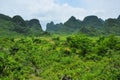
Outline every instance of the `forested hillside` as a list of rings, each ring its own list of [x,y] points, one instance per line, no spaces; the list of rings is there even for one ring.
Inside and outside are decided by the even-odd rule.
[[[41,27],[41,23],[40,25],[39,20],[35,19],[33,19],[29,21],[30,20],[26,21],[21,17],[22,16],[17,15],[12,18],[8,16],[1,14],[0,15],[0,37],[9,36],[18,36],[25,35],[29,36],[32,35],[36,36],[42,34],[43,32],[42,28]]]
[[[92,36],[107,35],[112,34],[116,35],[120,35],[120,15],[119,17],[115,19],[111,18],[105,20],[105,21],[100,18],[99,18],[96,16],[89,16],[85,17],[83,21],[82,21],[78,19],[77,19],[73,16],[64,23],[54,24],[54,22],[51,22],[46,25],[47,29],[46,27],[46,32],[43,31],[38,19],[25,20],[20,16],[19,15],[13,16],[13,18],[10,17],[2,14],[0,14],[0,35],[2,36],[6,36],[13,35],[11,36],[25,35],[30,36],[34,35],[32,36],[37,36],[42,35],[47,32],[47,33],[54,34],[77,34],[75,33],[82,34],[86,34]]]
[[[61,34],[65,33],[68,34],[75,34],[73,33],[86,34],[92,36],[107,35],[111,34],[120,35],[120,15],[118,18],[114,19],[110,18],[105,20],[105,21],[100,18],[99,18],[96,16],[88,16],[83,19],[83,21],[80,20],[75,18],[73,15],[69,20],[64,23],[56,24],[55,25],[52,21],[52,23],[48,23],[47,26],[47,30],[45,31],[47,31],[54,34],[54,33]]]
[[[47,30],[45,31],[42,30],[41,25],[38,19],[25,20],[20,16],[18,15],[11,17],[1,14],[0,15],[0,80],[120,80],[120,16],[116,19],[109,18],[104,21],[96,16],[88,16],[82,21],[78,19],[76,19],[73,15],[70,19],[64,23],[56,24],[53,22],[48,23],[47,26]]]

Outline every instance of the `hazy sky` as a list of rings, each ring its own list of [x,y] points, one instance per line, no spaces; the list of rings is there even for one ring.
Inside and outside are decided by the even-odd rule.
[[[45,24],[48,22],[53,21],[57,23],[61,22],[65,22],[66,20],[72,16],[74,16],[79,19],[82,20],[85,16],[92,15],[96,15],[101,18],[105,19],[111,17],[111,18],[115,18],[119,16],[117,15],[120,15],[120,0],[0,0],[0,13],[2,13],[11,16],[11,17],[15,15],[20,15],[25,19],[30,19],[35,18],[39,19],[41,24],[42,24],[43,28],[45,28]]]

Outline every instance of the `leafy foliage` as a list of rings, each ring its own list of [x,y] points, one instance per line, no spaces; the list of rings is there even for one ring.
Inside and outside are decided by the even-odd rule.
[[[83,35],[73,35],[71,36],[66,36],[68,37],[63,36],[59,36],[45,37],[35,37],[5,38],[1,38],[0,41],[0,79],[3,80],[38,80],[59,80],[64,77],[73,79],[74,80],[119,80],[120,78],[120,45],[120,37],[117,37],[112,35],[108,36],[94,37],[90,37]]]

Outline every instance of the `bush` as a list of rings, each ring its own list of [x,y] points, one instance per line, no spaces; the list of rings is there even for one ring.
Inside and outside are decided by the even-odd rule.
[[[73,49],[73,52],[74,50],[76,54],[77,52],[80,56],[81,55],[85,57],[85,55],[91,52],[92,42],[90,39],[85,36],[79,36],[75,35],[75,36],[68,37],[67,40],[68,45]],[[79,52],[81,53],[78,53],[77,51],[80,50]]]

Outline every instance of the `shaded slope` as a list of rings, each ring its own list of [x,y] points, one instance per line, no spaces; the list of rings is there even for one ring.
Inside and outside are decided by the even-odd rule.
[[[2,36],[6,36],[4,35],[8,36],[12,35],[10,36],[19,35],[41,35],[39,34],[43,33],[43,31],[41,27],[41,23],[40,25],[39,20],[35,19],[31,19],[30,21],[25,21],[21,16],[17,15],[12,18],[3,14],[0,14],[0,35]]]
[[[82,26],[82,22],[74,17],[73,15],[72,17],[67,20],[64,24],[62,23],[58,24],[54,24],[54,22],[48,23],[47,26],[47,30],[46,31],[54,33],[62,33],[60,34],[64,33],[68,34],[69,33],[73,33],[77,30]]]
[[[89,16],[85,17],[83,21],[81,21],[77,19],[73,16],[63,24],[55,24],[52,22],[47,24],[47,31],[50,32],[54,33],[58,33],[62,34],[60,33],[70,34],[77,33],[81,33],[89,35],[107,35],[111,34],[120,35],[120,16],[116,19],[112,19],[110,18],[106,20],[105,21],[100,18],[96,17],[98,16],[91,15],[93,16]]]

